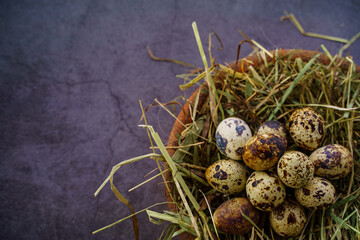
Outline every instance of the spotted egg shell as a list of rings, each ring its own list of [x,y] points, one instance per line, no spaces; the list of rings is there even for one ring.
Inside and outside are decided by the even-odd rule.
[[[286,186],[293,188],[299,188],[307,184],[314,176],[314,165],[307,155],[301,152],[297,151],[286,151],[280,159],[277,166],[277,172],[280,179]]]
[[[292,138],[297,145],[306,150],[312,151],[319,147],[324,137],[324,120],[322,116],[311,108],[310,107],[306,107],[297,110],[293,112],[289,119],[289,131]]]
[[[250,129],[246,122],[239,118],[233,117],[229,117],[220,122],[217,128],[215,138],[216,136],[216,142],[218,147],[221,152],[231,159],[236,160],[240,160],[242,156],[243,148],[248,140],[253,136]]]
[[[227,194],[231,194],[238,193],[245,190],[246,182],[248,175],[248,171],[246,166],[238,161],[232,160],[219,160],[214,163],[208,167],[205,173],[205,176],[209,184],[214,188],[220,192]]]
[[[247,233],[251,231],[253,224],[246,219],[245,214],[253,223],[257,224],[259,223],[260,215],[259,211],[252,206],[248,199],[244,198],[233,198],[226,201],[219,206],[215,211],[213,217],[215,225],[219,230],[225,233],[238,235]]]
[[[308,184],[301,188],[295,189],[294,194],[297,201],[303,206],[307,208],[316,210],[317,209],[326,209],[335,202],[336,192],[334,187],[331,182],[324,178],[318,177],[314,177]]]
[[[303,207],[294,200],[288,199],[280,205],[270,212],[269,218],[272,229],[279,235],[283,237],[293,237],[299,235],[304,227],[307,220],[305,211]]]
[[[311,154],[309,158],[313,163],[315,167],[315,175],[327,178],[332,180],[344,177],[350,173],[352,169],[354,161],[352,156],[349,150],[343,146],[336,144],[331,144],[320,148],[316,150]]]
[[[267,121],[263,123],[259,126],[259,127],[256,134],[269,133],[271,133],[279,135],[285,138],[286,138],[286,131],[285,126],[281,123],[277,121]]]
[[[268,133],[263,133],[261,134],[257,134],[252,137],[246,144],[244,148],[243,155],[243,159],[246,165],[254,170],[265,170],[269,169],[275,165],[279,159],[284,153],[286,149],[287,143],[286,139],[280,135]]]
[[[274,173],[267,172],[263,171],[254,171],[249,177],[246,184],[246,193],[248,198],[254,207],[260,210],[265,211],[270,211],[279,205],[285,200],[286,194],[285,190],[286,190],[285,186]]]

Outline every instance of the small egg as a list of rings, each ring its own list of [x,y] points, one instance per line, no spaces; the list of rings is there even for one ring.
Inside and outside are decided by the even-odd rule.
[[[334,179],[338,179],[344,177],[350,173],[352,169],[354,162],[353,158],[349,150],[343,146],[336,144],[330,144],[316,150],[311,154],[309,158],[313,163],[315,167],[315,175],[329,179],[333,180]]]
[[[269,133],[271,133],[279,135],[285,138],[286,138],[286,131],[285,126],[281,123],[277,121],[267,121],[263,123],[259,126],[259,127],[256,134]]]
[[[316,210],[317,209],[326,209],[335,202],[336,192],[334,187],[331,182],[324,178],[318,177],[314,177],[308,184],[301,188],[295,189],[294,194],[297,201],[303,206],[307,208]]]
[[[243,215],[247,216],[253,223],[258,224],[260,217],[260,212],[252,206],[248,199],[244,198],[233,198],[228,200],[220,205],[215,211],[213,217],[215,225],[219,230],[225,233],[232,234],[236,235],[243,234],[250,232],[253,226],[252,223],[247,220]]]
[[[216,142],[218,147],[221,152],[231,159],[236,160],[240,160],[242,156],[243,148],[248,140],[252,137],[252,133],[247,123],[239,118],[233,117],[229,117],[220,122],[217,128],[216,133]]]
[[[264,211],[270,211],[279,205],[285,200],[286,194],[285,190],[286,190],[285,186],[279,179],[275,174],[269,172],[261,171],[254,171],[250,176],[247,181],[246,186],[246,191],[247,197],[255,208]]]
[[[294,200],[288,199],[283,203],[270,212],[269,218],[272,229],[279,235],[283,237],[294,237],[300,234],[304,227],[307,220],[305,211],[303,207]]]
[[[324,120],[322,116],[311,108],[307,107],[303,108],[297,110],[293,112],[289,119],[289,131],[291,136],[295,143],[303,149],[312,151],[319,147],[324,137]]]
[[[283,155],[286,149],[287,143],[286,139],[280,135],[268,133],[258,134],[253,136],[246,144],[243,153],[243,160],[247,166],[254,170],[266,170],[274,166],[282,155]]]
[[[245,190],[246,182],[248,175],[248,171],[246,166],[238,161],[232,160],[218,160],[207,168],[206,173],[205,171],[205,176],[209,184],[218,191],[227,194],[231,194],[238,193]]]
[[[310,181],[311,181],[314,176],[314,165],[307,155],[301,152],[297,151],[288,151],[279,159],[277,167],[277,172],[280,179],[286,186],[293,188],[299,188],[305,185]]]

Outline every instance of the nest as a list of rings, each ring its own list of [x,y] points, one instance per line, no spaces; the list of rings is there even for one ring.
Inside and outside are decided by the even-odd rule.
[[[360,190],[359,167],[360,114],[359,110],[360,70],[350,59],[337,58],[311,51],[278,49],[270,52],[254,54],[227,66],[215,64],[207,70],[213,82],[206,81],[190,97],[177,118],[169,138],[168,147],[178,147],[177,149],[171,148],[167,150],[176,166],[176,170],[183,175],[182,179],[188,188],[183,199],[179,194],[179,189],[173,181],[177,176],[176,172],[166,172],[165,177],[169,184],[166,192],[170,210],[175,213],[166,213],[186,223],[181,227],[182,239],[208,238],[215,239],[279,239],[269,226],[266,212],[262,213],[260,224],[254,227],[252,232],[243,236],[233,236],[216,231],[211,218],[216,208],[228,199],[236,197],[246,197],[245,192],[231,195],[221,194],[210,187],[204,176],[205,169],[219,159],[227,159],[217,148],[215,138],[216,127],[220,121],[228,117],[238,117],[247,122],[253,132],[266,120],[276,120],[286,125],[291,113],[299,108],[310,106],[324,117],[326,133],[321,146],[335,143],[347,147],[353,155],[355,162],[353,170],[347,177],[332,182],[337,190],[337,199],[335,204],[326,210],[307,210],[307,223],[301,234],[294,239],[312,238],[317,239],[326,235],[326,239],[335,239],[337,235],[351,239],[359,236],[359,200]],[[301,150],[290,138],[287,149]],[[206,76],[206,71],[198,74]],[[187,212],[191,208],[191,215]],[[197,231],[193,223],[197,224]]]
[[[196,84],[200,85],[182,108],[180,114],[176,117],[166,108],[165,104],[157,103],[173,115],[176,119],[166,147],[152,127],[147,125],[144,109],[143,116],[153,150],[152,153],[124,161],[113,167],[112,171],[95,194],[96,196],[108,181],[112,190],[119,200],[128,206],[132,212],[130,216],[94,232],[103,230],[131,217],[134,225],[135,239],[139,238],[136,214],[145,210],[152,222],[159,224],[165,221],[170,222],[159,239],[170,239],[179,235],[184,239],[281,239],[269,225],[268,212],[262,212],[259,224],[253,224],[251,232],[241,235],[232,235],[219,231],[214,224],[213,214],[217,207],[227,200],[237,197],[246,197],[246,191],[230,195],[221,193],[212,188],[205,178],[205,171],[213,163],[221,159],[228,159],[218,149],[215,138],[215,132],[218,125],[224,118],[237,117],[247,122],[253,134],[264,121],[275,120],[286,125],[292,113],[297,109],[304,107],[311,107],[325,119],[325,137],[320,145],[339,144],[350,150],[354,160],[352,171],[346,177],[331,181],[336,190],[336,202],[328,208],[319,210],[306,209],[306,223],[301,233],[292,239],[360,239],[360,207],[360,123],[360,67],[355,65],[350,57],[331,56],[324,46],[324,53],[304,50],[291,50],[277,49],[270,52],[258,45],[260,49],[256,53],[227,65],[216,64],[209,49],[211,64],[208,65],[195,24],[193,25],[200,52],[205,68],[192,74],[184,74],[185,83],[179,87],[185,89]],[[160,172],[157,176],[163,177],[167,202],[170,211],[158,213],[147,208],[136,213],[126,198],[118,191],[113,183],[113,176],[120,167],[149,157],[156,160]],[[309,156],[310,152],[300,149],[289,136],[287,150],[300,150]],[[294,191],[288,190],[287,195],[292,196]],[[241,43],[238,49],[239,56]]]

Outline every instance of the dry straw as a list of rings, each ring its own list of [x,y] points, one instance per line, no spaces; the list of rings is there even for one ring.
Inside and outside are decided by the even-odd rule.
[[[146,211],[151,222],[161,224],[165,221],[169,223],[159,239],[171,239],[176,236],[186,233],[197,239],[276,239],[276,235],[266,223],[266,214],[262,215],[262,220],[249,234],[242,236],[229,236],[216,229],[213,223],[212,214],[220,203],[230,198],[212,189],[206,181],[204,175],[205,169],[212,163],[225,157],[218,152],[214,138],[216,126],[223,119],[230,116],[237,116],[246,121],[254,133],[259,124],[267,120],[277,120],[285,124],[294,110],[306,106],[312,107],[324,117],[326,124],[326,137],[321,144],[337,143],[347,147],[354,156],[355,163],[351,173],[345,178],[332,181],[337,190],[337,201],[328,210],[308,211],[308,221],[300,236],[292,239],[360,239],[360,160],[360,71],[350,57],[342,58],[338,55],[332,56],[323,45],[321,47],[329,60],[326,65],[320,59],[321,53],[316,53],[309,59],[294,58],[296,51],[290,51],[280,57],[279,50],[270,52],[253,40],[245,40],[254,47],[257,58],[264,64],[248,67],[248,71],[234,71],[234,66],[215,64],[211,54],[211,34],[209,38],[209,60],[206,56],[195,21],[193,27],[204,69],[195,73],[181,75],[185,82],[179,87],[183,90],[197,84],[207,86],[198,92],[190,106],[191,123],[183,123],[184,131],[178,135],[174,156],[170,156],[167,148],[153,128],[147,125],[145,113],[141,105],[146,128],[150,139],[152,153],[124,161],[115,166],[108,177],[96,192],[96,196],[108,181],[115,195],[133,211],[131,215],[94,232],[100,231],[129,218],[133,218],[135,229],[142,226],[136,226],[136,215],[129,202],[116,188],[112,180],[114,174],[121,166],[150,157],[156,161],[159,172],[156,176],[162,176],[172,204],[176,211],[155,212],[147,208],[138,212]],[[290,19],[302,33],[317,37],[305,32],[293,14],[288,14],[285,18]],[[188,66],[192,66],[179,61],[157,58],[148,50],[154,60],[173,62]],[[176,119],[177,117],[165,105],[157,101],[155,102],[167,111]],[[205,102],[200,104],[199,96],[204,93],[209,94]],[[244,61],[237,61],[235,67],[241,69],[244,65]],[[296,145],[290,141],[287,149],[297,149]],[[339,39],[347,45],[356,40]],[[165,171],[171,172],[169,180],[165,176]],[[132,190],[155,178],[153,177],[131,190]],[[166,162],[165,168],[159,161]],[[139,238],[137,229],[134,237]],[[244,192],[236,196],[245,196]]]

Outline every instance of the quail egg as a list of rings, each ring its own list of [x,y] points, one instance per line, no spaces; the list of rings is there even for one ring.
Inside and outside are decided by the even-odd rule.
[[[260,212],[252,206],[247,198],[235,198],[228,200],[220,205],[215,211],[213,216],[215,225],[219,230],[225,233],[238,235],[243,234],[250,232],[253,226],[251,222],[248,221],[244,215],[248,217],[253,223],[258,224],[260,217]]]
[[[277,121],[267,121],[263,123],[258,127],[257,134],[267,133],[271,133],[279,135],[285,138],[286,138],[286,131],[285,126],[281,123]]]
[[[286,194],[285,190],[285,186],[279,179],[275,174],[269,172],[261,171],[254,171],[250,176],[247,181],[246,186],[246,193],[248,198],[254,207],[260,210],[265,211],[270,211],[279,205],[285,200]]]
[[[283,237],[293,237],[299,235],[304,227],[307,220],[305,211],[303,207],[294,200],[288,199],[283,203],[270,212],[269,218],[272,229],[279,235]]]
[[[331,144],[320,148],[316,150],[311,154],[309,158],[313,163],[315,167],[315,175],[327,178],[332,180],[344,177],[351,172],[353,165],[354,161],[352,156],[349,150],[343,146],[336,144]]]
[[[312,151],[319,147],[324,137],[324,120],[322,116],[311,108],[310,107],[306,107],[297,110],[293,112],[289,119],[289,131],[292,138],[297,145],[306,150]]]
[[[280,179],[286,186],[293,188],[299,188],[307,184],[314,176],[314,165],[307,155],[301,152],[297,151],[288,151],[279,159],[277,167],[277,172]]]
[[[238,193],[245,190],[246,182],[248,175],[248,171],[246,166],[238,161],[232,160],[218,160],[207,168],[206,173],[205,171],[205,176],[209,184],[218,191],[227,194],[231,194]]]
[[[331,182],[324,178],[318,177],[314,177],[308,184],[301,188],[295,189],[294,194],[297,201],[304,207],[316,210],[317,209],[326,209],[335,202],[336,192],[334,187]]]
[[[220,122],[217,128],[216,133],[216,142],[218,147],[221,152],[231,159],[236,160],[240,160],[242,156],[243,148],[248,140],[253,136],[250,129],[246,122],[239,118],[233,117],[229,117]]]
[[[255,170],[266,170],[274,166],[282,155],[283,155],[286,149],[287,143],[286,139],[280,135],[269,133],[261,133],[263,134],[258,134],[252,137],[246,144],[243,153],[243,159],[246,165],[251,168]]]

